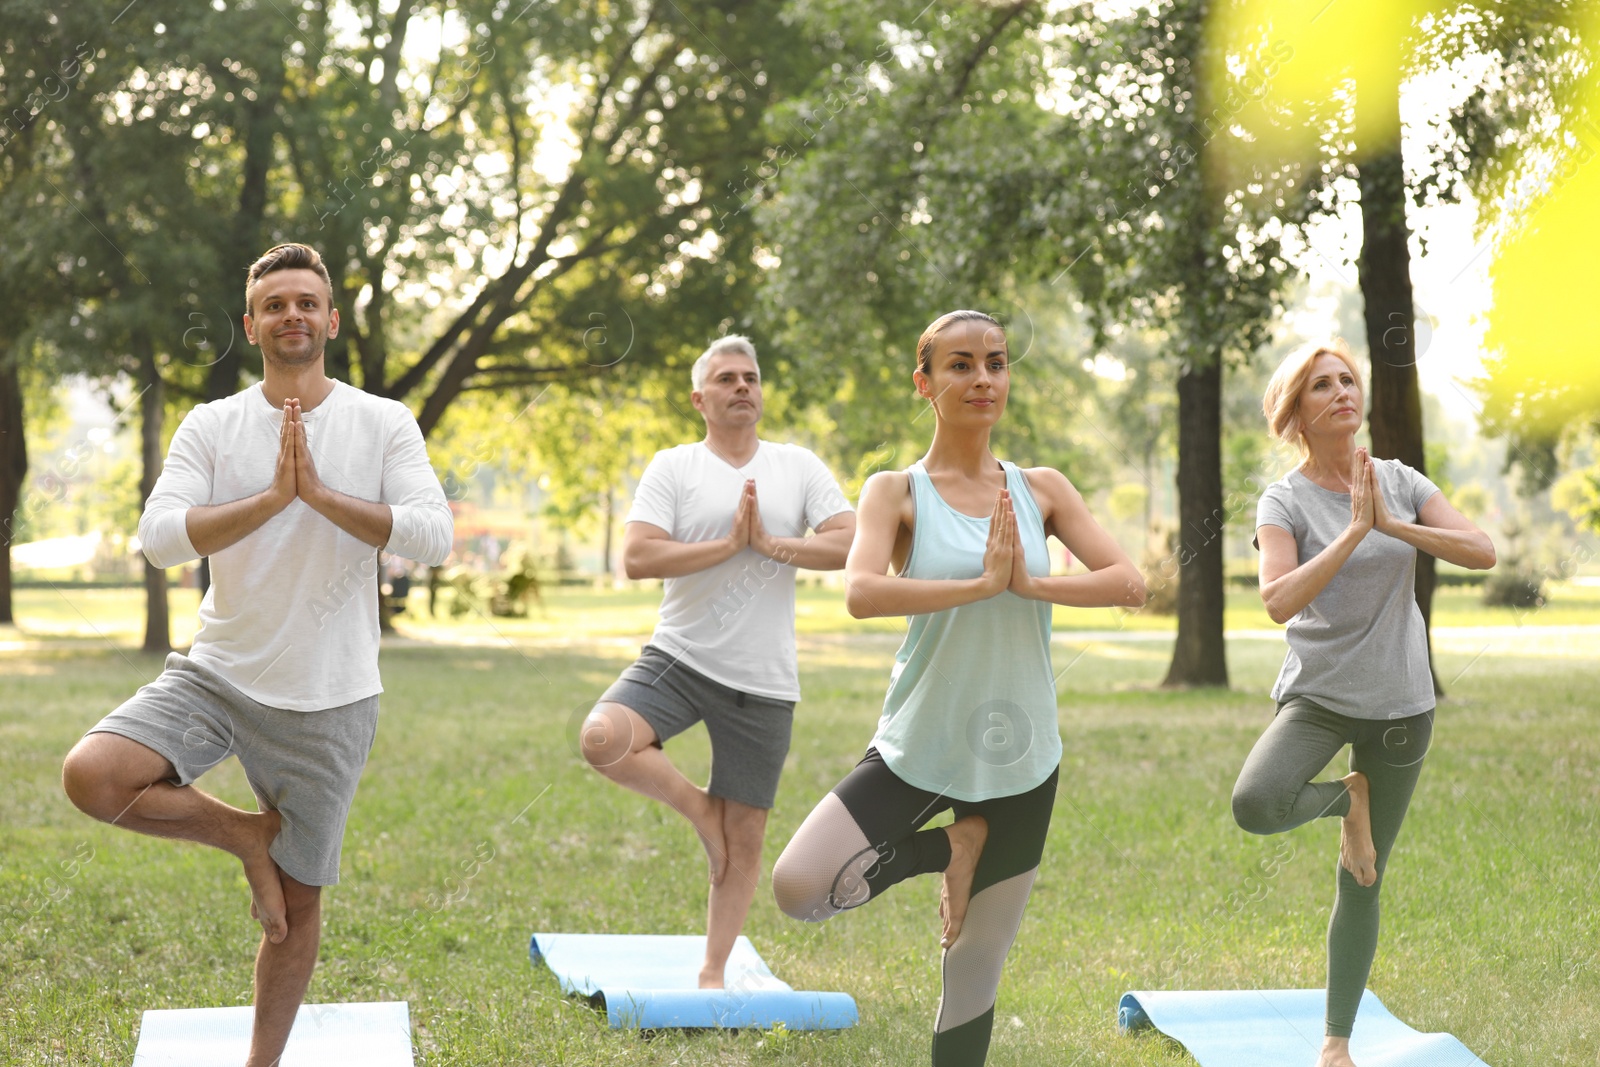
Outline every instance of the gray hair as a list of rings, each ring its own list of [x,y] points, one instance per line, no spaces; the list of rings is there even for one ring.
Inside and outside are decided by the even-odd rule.
[[[751,341],[743,335],[734,334],[725,336],[712,341],[708,347],[697,359],[691,369],[692,386],[695,391],[703,390],[710,360],[714,355],[725,352],[735,352],[747,356],[756,367],[759,380],[760,370],[755,349]]]

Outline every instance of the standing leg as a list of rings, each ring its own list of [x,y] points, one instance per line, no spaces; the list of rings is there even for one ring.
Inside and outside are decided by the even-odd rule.
[[[1337,893],[1328,933],[1329,953],[1327,1035],[1333,1048],[1325,1047],[1322,1067],[1342,1067],[1350,1063],[1347,1045],[1376,950],[1380,917],[1379,896],[1389,855],[1395,843],[1431,742],[1432,712],[1403,719],[1369,722],[1352,748],[1351,767],[1369,782],[1371,834],[1375,855],[1375,879],[1365,886],[1343,865],[1337,871]]]
[[[251,1048],[245,1067],[276,1067],[289,1036],[316,962],[320,938],[320,886],[307,886],[286,874],[281,874],[290,934],[278,944],[263,938],[255,964],[255,1010]]]
[[[588,763],[605,777],[636,792],[669,805],[690,822],[702,840],[708,860],[710,882],[714,887],[721,883],[727,869],[727,845],[724,826],[724,801],[688,781],[656,744],[657,734],[647,721],[635,711],[619,703],[604,701],[596,705],[584,722],[580,740],[581,751]]]
[[[990,829],[972,884],[972,895],[960,933],[944,952],[942,963],[943,988],[935,1027],[932,1062],[937,1067],[976,1067],[985,1061],[991,1036],[996,997],[1003,964],[1016,937],[1041,858],[1054,806],[1059,772],[1053,772],[1045,782],[1026,793],[973,804],[956,804],[956,815],[982,814]]]
[[[762,850],[768,810],[723,798],[723,834],[727,855],[726,871],[721,881],[711,886],[708,905],[706,956],[699,978],[699,988],[723,988],[727,960],[743,926],[759,882],[762,863]]]

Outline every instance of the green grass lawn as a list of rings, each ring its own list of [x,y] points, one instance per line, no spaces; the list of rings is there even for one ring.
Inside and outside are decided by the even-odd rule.
[[[575,726],[653,622],[654,592],[559,593],[529,620],[417,625],[384,653],[383,723],[346,834],[342,885],[327,891],[322,954],[310,1001],[409,1000],[419,1064],[922,1064],[937,997],[937,879],[907,882],[864,909],[815,927],[784,918],[763,886],[746,931],[779,975],[800,988],[847,990],[859,1002],[861,1025],[837,1034],[616,1033],[526,957],[533,931],[702,932],[704,859],[691,831],[662,808],[601,781],[576,755]],[[1166,641],[1072,641],[1055,651],[1061,674],[1062,785],[1038,885],[1000,990],[992,1065],[1155,1065],[1193,1062],[1166,1039],[1116,1033],[1115,1004],[1127,989],[1320,986],[1338,830],[1332,819],[1268,840],[1234,827],[1227,799],[1240,763],[1271,712],[1265,695],[1283,655],[1280,641],[1242,638],[1230,642],[1232,692],[1158,690],[1170,651]],[[1595,638],[1495,642],[1435,638],[1441,675],[1449,681],[1432,754],[1387,877],[1384,933],[1370,988],[1415,1028],[1452,1031],[1494,1067],[1594,1064],[1600,1056],[1596,835],[1600,798]],[[78,815],[58,790],[59,759],[82,731],[160,670],[160,660],[128,651],[139,622],[100,593],[28,591],[18,600],[22,634],[62,633],[44,648],[0,654],[0,952],[0,1063],[128,1064],[143,1009],[248,1003],[256,929],[237,862],[217,852],[118,832]],[[767,844],[766,871],[801,820],[858,756],[874,727],[896,638],[894,625],[846,628],[832,593],[808,590],[801,596],[803,701]],[[207,776],[205,786],[237,804],[251,797],[235,762]],[[701,733],[668,746],[691,776],[704,776],[709,756]],[[1575,599],[1560,617],[1561,599],[1530,621],[1600,622],[1600,604]],[[1445,599],[1440,614],[1474,626],[1515,620]],[[452,635],[477,644],[430,643]]]

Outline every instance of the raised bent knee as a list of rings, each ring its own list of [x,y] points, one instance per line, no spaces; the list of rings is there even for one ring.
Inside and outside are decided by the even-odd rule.
[[[64,791],[75,806],[87,814],[102,821],[111,822],[121,817],[146,789],[156,782],[173,778],[176,772],[171,762],[145,745],[120,735],[104,732],[94,732],[80,739],[63,762],[62,781]]]
[[[66,757],[62,770],[62,784],[65,794],[78,809],[100,821],[111,821],[118,813],[115,807],[115,787],[108,781],[98,760],[84,749],[84,745],[81,741]]]
[[[787,848],[775,864],[771,878],[774,899],[782,912],[799,921],[820,922],[832,917],[839,910],[830,905],[829,894],[831,879],[820,878],[815,871],[808,871],[792,857]]]
[[[1252,834],[1267,835],[1279,832],[1283,827],[1283,812],[1286,808],[1281,797],[1270,791],[1237,786],[1232,796],[1232,813],[1240,828]]]
[[[595,769],[603,773],[627,756],[632,748],[628,727],[628,720],[623,710],[613,705],[600,704],[596,706],[584,720],[580,729],[579,746],[584,759]]]

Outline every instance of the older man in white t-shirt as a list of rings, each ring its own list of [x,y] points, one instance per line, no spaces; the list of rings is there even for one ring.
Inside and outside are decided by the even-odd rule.
[[[277,1065],[317,959],[322,887],[337,883],[344,826],[378,723],[378,550],[438,566],[453,546],[453,518],[412,414],[401,404],[329,379],[324,372],[324,344],[339,331],[329,275],[314,249],[289,243],[272,248],[249,269],[244,332],[263,351],[264,381],[228,398],[196,407],[180,425],[139,524],[144,551],[156,566],[170,567],[207,555],[214,578],[199,610],[201,627],[187,655],[169,655],[164,672],[91,729],[66,758],[62,783],[73,802],[89,815],[136,832],[203,843],[231,853],[242,862],[263,936],[255,966],[255,1014],[246,1067]],[[238,757],[258,801],[258,813],[236,809],[190,784],[229,755]]]
[[[800,698],[794,628],[795,569],[841,570],[855,532],[855,514],[825,464],[801,446],[761,441],[757,435],[763,397],[755,349],[745,337],[733,335],[715,340],[693,365],[691,401],[706,421],[706,438],[657,453],[641,478],[627,522],[623,562],[628,578],[665,578],[659,623],[642,654],[603,695],[583,725],[581,748],[587,761],[609,779],[677,809],[702,837],[710,869],[707,946],[698,984],[703,988],[723,988],[725,964],[746,918],[758,882],[766,821],[789,744],[793,705]],[[660,745],[696,722],[704,720],[713,746],[709,786],[697,787],[672,765]]]

